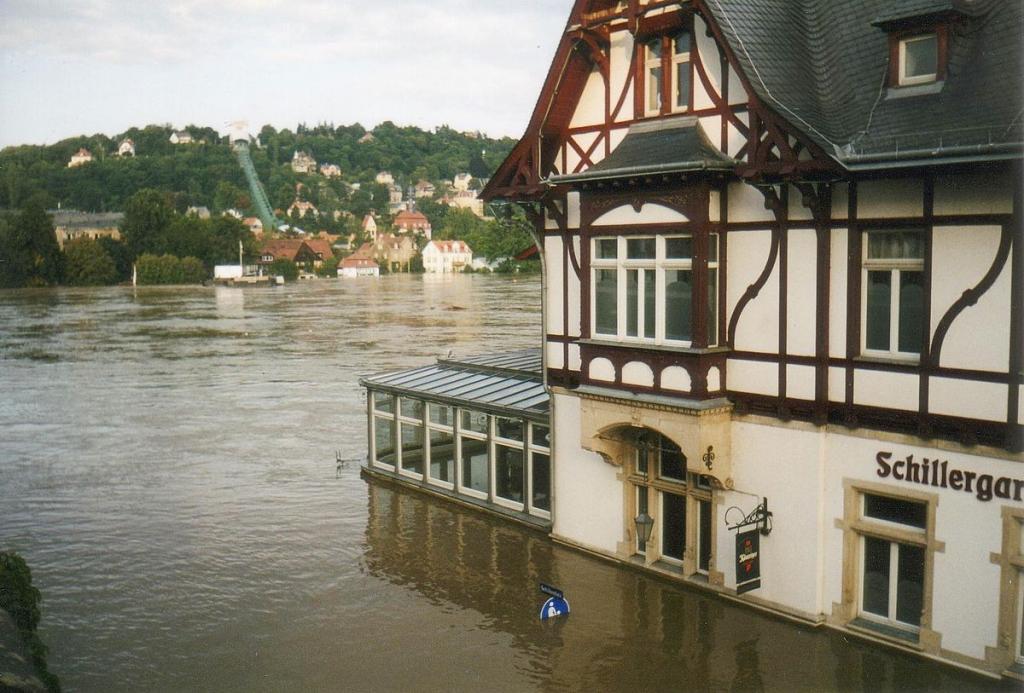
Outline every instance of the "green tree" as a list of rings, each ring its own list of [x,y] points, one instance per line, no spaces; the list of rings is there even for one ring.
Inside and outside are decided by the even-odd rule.
[[[283,276],[286,281],[295,281],[298,277],[299,271],[297,265],[292,261],[285,259],[277,259],[268,267],[268,274],[272,276]]]
[[[63,280],[63,257],[57,243],[52,220],[38,199],[34,197],[14,220],[6,235],[6,250],[4,260],[0,265],[0,285],[10,287],[55,285]]]
[[[337,277],[337,269],[340,262],[338,258],[332,257],[323,261],[322,265],[317,270],[318,276],[325,277]]]
[[[131,277],[132,263],[127,246],[123,241],[104,236],[97,239],[98,242],[112,259],[114,263],[117,274],[117,281],[125,281]]]
[[[195,257],[185,257],[180,260],[182,283],[191,284],[201,283],[210,278],[209,272],[206,268],[201,260]]]
[[[113,284],[118,281],[118,272],[114,261],[98,241],[87,238],[79,238],[68,243],[65,249],[66,277],[67,283],[74,286],[97,286]]]
[[[144,254],[160,253],[165,250],[167,242],[167,233],[173,217],[173,207],[165,194],[153,189],[145,189],[136,193],[129,198],[125,206],[125,215],[120,228],[131,256],[136,258]]]
[[[17,553],[9,552],[0,552],[0,608],[10,614],[21,637],[28,648],[37,672],[49,691],[58,693],[61,689],[58,677],[48,671],[46,660],[47,648],[39,638],[36,631],[41,617],[39,605],[42,597],[38,589],[33,586],[31,572],[25,560]]]

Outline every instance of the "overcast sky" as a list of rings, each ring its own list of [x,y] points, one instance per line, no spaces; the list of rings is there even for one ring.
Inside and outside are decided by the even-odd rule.
[[[51,143],[73,135],[101,133],[112,135],[134,126],[168,123],[178,127],[191,123],[222,129],[232,120],[248,120],[254,130],[267,122],[279,128],[323,122],[372,126],[384,120],[430,128],[444,123],[460,130],[481,130],[492,136],[522,135],[573,0],[36,0],[0,0],[0,145]]]

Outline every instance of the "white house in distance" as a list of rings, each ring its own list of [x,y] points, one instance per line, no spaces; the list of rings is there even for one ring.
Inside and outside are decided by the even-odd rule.
[[[311,155],[306,152],[294,151],[291,166],[293,172],[307,174],[317,172],[317,162]]]
[[[468,191],[472,180],[472,175],[468,173],[458,173],[454,178],[452,182],[452,187],[457,191]]]
[[[472,251],[466,243],[460,240],[432,240],[421,250],[424,272],[438,274],[463,272],[473,261]]]
[[[68,164],[69,169],[70,168],[81,166],[93,161],[93,157],[90,151],[85,148],[81,148],[74,154],[73,154]]]
[[[342,175],[342,171],[339,165],[335,164],[322,164],[320,167],[320,174],[327,178],[340,178]]]
[[[130,138],[126,138],[119,143],[117,155],[121,157],[134,157],[136,154],[134,143]]]
[[[422,426],[457,440],[452,465],[444,447],[406,456],[399,433],[414,422],[404,399],[443,403],[424,379],[368,378],[371,458],[366,472],[460,498],[545,528],[555,541],[804,623],[997,677],[1024,681],[1024,264],[1021,3],[959,2],[699,0],[683,2],[576,0],[526,132],[482,193],[485,199],[524,204],[545,257],[543,369],[550,410],[537,398],[519,407],[528,427],[478,401],[457,401],[449,419],[422,417]],[[760,659],[790,657],[773,642],[760,642]],[[523,393],[542,383],[523,370]],[[440,363],[428,380],[458,369]]]
[[[179,131],[173,131],[168,140],[173,144],[182,145],[192,144],[194,140],[191,134],[188,131],[183,130]]]
[[[374,258],[375,250],[373,243],[366,243],[356,251],[342,260],[337,271],[339,277],[346,278],[369,277],[379,277],[379,266]]]
[[[386,171],[379,171],[375,178],[375,182],[381,185],[390,186],[388,187],[395,185],[395,180],[393,176],[390,172]]]

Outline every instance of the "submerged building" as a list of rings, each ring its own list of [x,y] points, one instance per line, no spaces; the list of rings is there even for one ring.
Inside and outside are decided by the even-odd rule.
[[[796,619],[988,674],[1024,680],[1024,243],[1022,232],[1022,4],[965,0],[831,2],[823,0],[576,0],[525,135],[482,192],[487,201],[519,204],[532,216],[544,264],[542,377],[453,362],[363,381],[370,390],[371,468],[415,480],[540,525],[557,541]],[[489,405],[520,388],[547,397],[539,410]],[[441,462],[419,455],[437,437]],[[533,484],[538,478],[550,484],[542,501]],[[487,383],[485,398],[474,392],[473,377]]]

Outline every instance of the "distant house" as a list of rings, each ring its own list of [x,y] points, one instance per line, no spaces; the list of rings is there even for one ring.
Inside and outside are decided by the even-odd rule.
[[[478,197],[476,192],[467,189],[458,191],[448,199],[450,205],[458,208],[471,210],[477,216],[481,218],[485,216],[485,209],[483,200]]]
[[[231,208],[224,210],[223,214],[227,216],[231,216],[237,219],[242,220],[244,216],[242,212],[235,208]]]
[[[309,249],[313,251],[317,259],[314,265],[319,268],[326,261],[334,258],[334,254],[331,242],[329,240],[321,238],[307,238],[304,242]]]
[[[264,231],[264,227],[262,221],[257,217],[245,217],[242,221],[246,228],[255,236],[259,237],[263,235]]]
[[[468,173],[458,173],[453,180],[452,187],[457,191],[468,191],[473,177]]]
[[[387,171],[380,171],[376,176],[375,181],[379,184],[387,186],[393,186],[395,182],[393,175]]]
[[[374,245],[376,260],[385,263],[390,271],[401,270],[408,270],[412,259],[417,255],[417,249],[414,240],[409,236],[397,236],[393,234],[386,233],[377,235]]]
[[[463,272],[467,267],[471,266],[473,258],[471,248],[462,240],[435,240],[427,244],[422,251],[423,268],[425,272],[439,274]]]
[[[194,140],[192,136],[189,132],[183,130],[172,132],[169,140],[172,144],[179,145],[185,145],[194,143]]]
[[[294,151],[293,155],[293,159],[291,163],[291,167],[294,172],[303,174],[314,173],[317,171],[317,162],[311,155],[305,152]]]
[[[358,141],[359,144],[365,144],[373,142],[377,138],[370,132],[366,132]]]
[[[369,276],[378,277],[380,272],[378,263],[374,260],[375,249],[373,243],[365,243],[355,252],[340,263],[338,271],[338,277],[352,278],[364,276]]]
[[[399,186],[391,185],[388,186],[389,192],[389,203],[392,205],[401,205],[404,199],[403,192]]]
[[[279,260],[288,260],[308,271],[322,264],[322,259],[318,257],[316,252],[310,248],[306,241],[301,239],[272,239],[264,242],[260,250],[260,257],[257,263],[262,266],[268,266]]]
[[[333,164],[324,164],[320,166],[320,172],[324,177],[331,178],[340,178],[342,175],[342,171],[339,165]]]
[[[71,241],[83,237],[95,240],[103,237],[107,237],[117,240],[121,239],[119,226],[124,217],[124,213],[88,213],[72,210],[58,210],[49,212],[53,219],[56,239],[59,247],[63,250],[66,244]]]
[[[80,148],[71,158],[68,167],[71,168],[84,165],[93,161],[93,157],[90,151],[85,148]]]
[[[133,140],[126,138],[119,143],[117,155],[121,157],[135,157],[136,152]]]
[[[414,189],[414,196],[416,199],[433,197],[436,191],[436,187],[428,181],[424,180],[420,180],[416,185]]]
[[[186,216],[195,216],[201,219],[210,219],[211,215],[210,210],[204,206],[190,206],[186,212]]]
[[[395,229],[403,233],[419,234],[430,240],[432,231],[430,222],[426,216],[420,212],[407,210],[401,212],[395,217],[393,222]]]
[[[313,218],[319,216],[319,212],[313,204],[307,201],[295,200],[289,207],[287,211],[288,216],[291,217],[296,210],[300,218],[305,218],[307,214],[311,214]]]
[[[361,227],[365,234],[371,237],[375,237],[377,233],[378,229],[374,216],[371,214],[367,214],[362,221]]]

